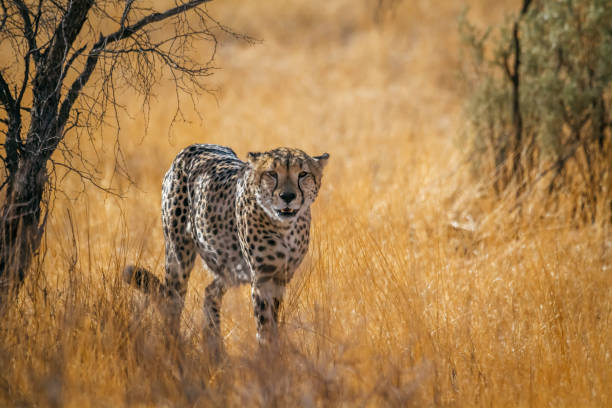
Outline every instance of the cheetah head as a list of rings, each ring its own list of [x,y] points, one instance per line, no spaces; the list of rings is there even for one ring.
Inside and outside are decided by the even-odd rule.
[[[251,183],[254,187],[257,202],[272,219],[283,222],[289,222],[297,217],[301,213],[307,210],[316,198],[321,182],[322,172],[329,158],[328,154],[312,157],[300,150],[289,148],[278,148],[267,152],[248,154],[248,162],[251,169]]]

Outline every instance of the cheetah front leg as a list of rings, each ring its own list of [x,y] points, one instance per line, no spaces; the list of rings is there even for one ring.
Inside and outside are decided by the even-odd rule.
[[[253,307],[257,328],[257,338],[260,344],[266,345],[275,342],[278,337],[278,314],[285,290],[285,285],[280,285],[271,279],[263,281],[256,279],[252,285],[252,297]]]

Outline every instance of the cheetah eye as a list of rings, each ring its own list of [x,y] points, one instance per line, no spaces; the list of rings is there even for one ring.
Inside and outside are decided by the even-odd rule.
[[[266,171],[265,173],[264,171],[264,176],[266,176],[275,179],[277,178],[277,173],[274,171]]]
[[[306,177],[309,173],[303,171],[299,173],[298,177],[301,178]]]

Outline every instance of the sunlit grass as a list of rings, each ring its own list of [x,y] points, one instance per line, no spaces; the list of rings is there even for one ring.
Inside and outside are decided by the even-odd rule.
[[[609,406],[612,398],[612,233],[604,222],[582,227],[571,226],[562,204],[556,213],[547,213],[535,199],[523,203],[522,219],[509,215],[514,201],[488,201],[471,179],[457,137],[462,130],[460,87],[456,85],[460,57],[454,19],[463,6],[450,1],[399,5],[382,20],[375,19],[375,2],[358,4],[351,2],[242,3],[221,1],[209,8],[224,23],[264,40],[256,46],[225,38],[217,59],[220,70],[210,79],[218,98],[200,97],[201,121],[184,105],[189,122],[178,122],[167,132],[175,105],[172,89],[160,87],[146,137],[136,97],[119,131],[125,159],[135,185],[113,178],[113,130],[106,131],[99,152],[102,180],[124,190],[125,199],[105,195],[88,185],[82,195],[80,182],[68,176],[55,203],[44,246],[44,261],[33,273],[17,303],[0,326],[0,405],[73,406],[328,406],[332,405],[363,406]],[[276,356],[257,349],[248,286],[231,290],[223,301],[222,324],[228,358],[217,366],[209,363],[201,332],[203,291],[210,278],[199,262],[192,275],[182,325],[182,337],[177,343],[165,335],[156,310],[144,297],[120,282],[123,265],[138,262],[162,276],[163,244],[160,216],[161,177],[180,148],[195,142],[228,144],[243,158],[247,152],[285,145],[299,147],[312,154],[331,153],[320,196],[314,208],[313,238],[308,257],[290,286],[282,312],[282,343]],[[484,22],[499,21],[506,9],[483,2],[472,12]]]

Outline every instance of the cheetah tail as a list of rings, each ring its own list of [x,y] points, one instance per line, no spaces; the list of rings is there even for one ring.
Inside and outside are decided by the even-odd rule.
[[[133,265],[127,265],[123,272],[123,280],[130,285],[138,289],[147,294],[151,294],[155,295],[160,294],[163,290],[163,285],[159,278],[144,268]]]

